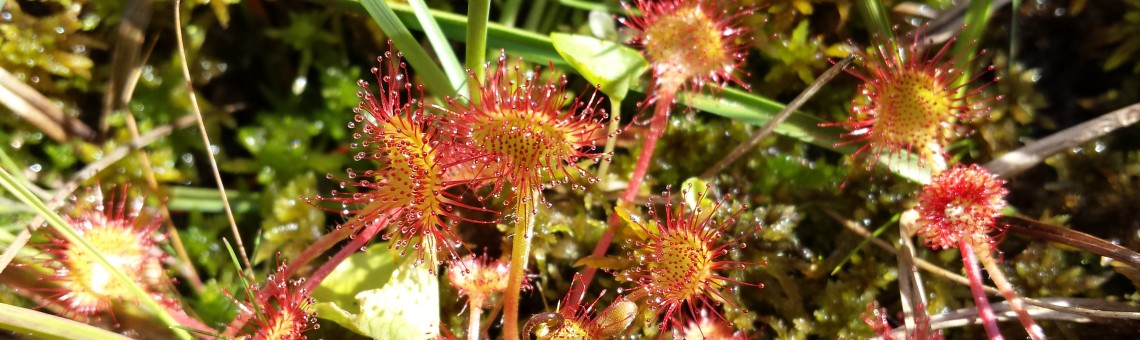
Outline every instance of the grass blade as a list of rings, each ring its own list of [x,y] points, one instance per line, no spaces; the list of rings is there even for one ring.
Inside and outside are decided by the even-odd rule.
[[[0,303],[0,329],[10,330],[22,335],[28,335],[43,339],[73,339],[110,340],[131,339],[119,334],[100,328],[57,316],[33,310]]]
[[[432,93],[438,96],[444,96],[456,94],[456,90],[451,84],[443,70],[439,67],[411,34],[409,30],[386,2],[381,0],[362,0],[363,7],[384,32],[389,36],[404,55],[404,60],[410,63],[417,73],[424,78],[424,83]],[[413,17],[404,21],[414,21],[415,12],[410,7],[406,7],[407,12]]]
[[[951,54],[959,68],[963,70],[965,74],[959,78],[959,85],[963,84],[972,78],[973,68],[969,65],[973,60],[972,56],[976,54],[978,47],[977,42],[981,39],[992,13],[991,8],[992,0],[975,0],[969,2],[965,15],[964,24],[965,26],[959,34],[954,46],[951,47]]]
[[[489,18],[490,0],[472,0],[468,2],[468,27],[466,37],[466,55],[465,57],[467,69],[475,74],[475,80],[481,83],[484,81],[486,71],[484,65],[487,54],[487,27]],[[480,89],[472,86],[471,96],[469,97],[473,104],[477,104],[481,98]]]
[[[439,26],[429,12],[429,9],[423,0],[412,0],[408,2],[412,8],[418,22],[422,28],[439,60],[452,88],[457,89],[459,94],[466,96],[466,89],[464,85],[466,80],[466,74],[457,59],[455,54]]]
[[[725,88],[716,94],[707,94],[689,93],[678,96],[678,101],[695,108],[724,117],[762,126],[766,124],[783,109],[784,105],[773,100],[753,95],[735,88]],[[776,125],[774,131],[779,134],[845,154],[853,154],[860,146],[852,145],[835,146],[840,140],[840,135],[846,131],[838,127],[820,127],[819,123],[826,123],[823,119],[796,111],[792,113],[782,124]],[[930,169],[919,166],[917,156],[911,153],[901,153],[893,158],[889,155],[882,155],[878,161],[887,167],[891,172],[918,183],[928,183],[930,179]]]
[[[523,57],[526,61],[543,64],[554,62],[556,66],[563,67],[569,66],[565,60],[557,53],[548,37],[520,29],[512,28],[495,23],[487,23],[487,47],[510,50],[515,55]],[[443,11],[431,10],[432,15],[440,25],[443,32],[450,39],[466,42],[466,33],[468,28],[467,17],[462,15]],[[414,19],[414,15],[410,7],[400,4],[392,4],[391,9],[412,29],[422,29]]]
[[[499,18],[498,23],[504,25],[508,27],[514,27],[517,20],[517,15],[522,2],[521,0],[506,0],[505,4],[500,8],[501,13]]]
[[[858,0],[856,3],[857,10],[863,18],[865,23],[873,34],[887,41],[895,41],[894,32],[888,18],[888,14],[882,0]]]

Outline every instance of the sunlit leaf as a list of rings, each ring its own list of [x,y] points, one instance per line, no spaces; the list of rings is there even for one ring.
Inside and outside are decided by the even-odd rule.
[[[638,81],[648,68],[648,63],[637,50],[616,43],[587,36],[558,33],[552,33],[550,37],[554,47],[562,57],[566,59],[570,65],[602,92],[613,98],[620,99],[624,98],[632,83]]]
[[[383,244],[375,244],[367,251],[352,255],[332,272],[313,293],[313,297],[319,302],[316,306],[317,316],[337,323],[353,331],[376,339],[415,338],[436,338],[440,326],[439,307],[439,284],[437,276],[431,273],[426,265],[414,265],[415,257],[400,258]]]

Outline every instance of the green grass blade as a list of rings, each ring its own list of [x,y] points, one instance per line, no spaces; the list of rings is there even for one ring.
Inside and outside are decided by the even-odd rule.
[[[113,278],[128,288],[136,300],[149,309],[181,339],[191,340],[190,334],[181,329],[173,328],[180,325],[174,318],[134,281],[126,277],[124,273],[112,264],[90,244],[85,241],[60,215],[50,209],[37,197],[24,187],[9,173],[5,169],[0,169],[0,184],[14,196],[26,205],[30,206],[43,216],[49,225],[69,242],[78,246],[84,252],[93,256],[98,264],[111,273]]]
[[[888,18],[889,18],[886,8],[881,0],[856,0],[856,7],[868,28],[872,33],[888,41],[895,41],[894,32]]]
[[[107,340],[124,340],[129,338],[107,330],[75,321],[33,310],[0,303],[0,329],[10,330],[22,335],[27,335],[39,339],[59,339],[63,340],[76,339]]]
[[[614,13],[622,13],[626,10],[617,2],[605,2],[603,3],[579,0],[559,0],[559,3],[564,6],[577,9],[599,11]]]
[[[21,183],[28,183],[27,179],[23,175],[23,174],[20,170],[20,168],[14,161],[6,152],[3,147],[0,147],[0,166],[11,171],[11,174],[15,176]]]
[[[447,39],[443,34],[439,26],[429,12],[429,9],[423,0],[412,0],[408,2],[412,8],[418,22],[422,28],[442,66],[444,72],[453,88],[458,89],[458,93],[466,97],[467,93],[465,86],[466,74],[463,68],[459,62]]]
[[[466,53],[465,58],[467,68],[473,72],[477,81],[481,83],[484,81],[486,71],[484,65],[487,54],[487,35],[490,5],[490,0],[470,0],[468,3],[468,24],[466,38]],[[481,95],[478,88],[472,86],[471,96],[469,97],[473,104],[478,103]]]
[[[437,96],[448,96],[456,93],[456,88],[452,87],[448,78],[441,68],[437,65],[412,35],[408,29],[384,0],[362,0],[363,7],[384,32],[389,36],[404,55],[406,60],[424,80],[426,87]],[[410,7],[406,9],[412,17],[411,21],[415,21],[414,12]]]
[[[1009,52],[1009,60],[1007,73],[1011,74],[1016,61],[1019,56],[1019,50],[1018,46],[1021,41],[1019,25],[1020,15],[1020,11],[1016,9],[1022,8],[1021,7],[1022,0],[1012,0],[1011,7],[1015,10],[1012,10],[1010,16],[1009,28],[1010,32],[1009,37],[1009,44],[1008,48]]]
[[[242,289],[248,300],[248,303],[254,307],[252,309],[256,319],[261,320],[269,320],[261,313],[261,309],[256,306],[257,301],[256,296],[256,292],[253,291],[253,288],[246,278],[246,274],[243,270],[235,251],[228,241],[229,240],[223,238],[223,242],[228,252],[238,274],[238,277],[242,284]]]
[[[498,22],[500,24],[509,27],[514,27],[516,23],[517,19],[517,15],[522,4],[522,0],[506,0],[505,4],[500,8],[501,13]]]
[[[992,4],[992,0],[975,0],[970,2],[967,8],[964,21],[965,27],[959,34],[954,44],[951,48],[951,54],[955,60],[955,64],[963,71],[963,75],[956,81],[955,85],[960,86],[965,84],[971,79],[976,70],[971,65],[978,49],[977,42],[981,39],[992,13],[991,8]],[[967,89],[961,88],[960,93]]]
[[[523,27],[532,32],[537,31],[538,27],[541,22],[541,19],[547,11],[548,4],[548,0],[533,0],[531,3],[531,8],[527,16],[527,20],[525,22]]]

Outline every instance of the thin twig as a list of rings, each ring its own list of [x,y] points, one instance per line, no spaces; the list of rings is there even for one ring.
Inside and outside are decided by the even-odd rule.
[[[904,324],[908,330],[908,334],[914,334],[913,331],[926,325],[918,325],[916,319],[926,319],[924,307],[927,306],[925,291],[921,275],[914,263],[915,248],[912,239],[913,235],[912,230],[917,230],[915,223],[918,213],[911,209],[901,215],[899,223],[901,233],[900,238],[902,245],[897,257],[899,277],[899,287],[905,319]]]
[[[1140,311],[1112,311],[1092,309],[1075,306],[1058,305],[1050,302],[1060,298],[1035,298],[1021,297],[1026,304],[1066,313],[1091,317],[1114,319],[1129,319],[1140,320]],[[824,208],[824,212],[840,223],[848,230],[864,238],[869,238],[871,242],[880,248],[898,256],[898,250],[887,242],[872,236],[871,232],[854,222],[846,219],[830,209]],[[913,258],[916,266],[933,274],[965,286],[969,286],[969,280],[963,276],[945,269],[919,258]],[[996,288],[987,285],[982,287],[988,294],[996,296],[1000,295],[1000,291]],[[1116,304],[1112,306],[1122,309],[1133,308],[1129,305]],[[1099,301],[1105,304],[1110,304],[1106,301]]]
[[[704,172],[700,177],[707,180],[719,173],[756,146],[761,140],[769,135],[776,127],[804,104],[828,82],[836,76],[853,61],[854,56],[850,55],[838,62],[821,75],[764,126],[753,134],[749,139],[739,145],[727,155]]]
[[[203,141],[214,178],[217,184],[227,218],[243,263],[247,269],[252,268],[237,225],[218,167],[200,109],[198,105],[188,66],[181,26],[180,9],[181,0],[175,0],[174,14],[177,45],[181,61],[182,69],[189,95],[191,107],[197,119],[198,128]]]
[[[1010,178],[1036,165],[1049,156],[1084,143],[1093,139],[1098,138],[1118,129],[1134,124],[1140,120],[1140,103],[1136,103],[1058,132],[1011,152],[1005,154],[985,164],[985,168],[1003,178]]]
[[[1059,243],[1116,260],[1135,268],[1140,269],[1140,253],[1111,242],[1079,231],[1063,228],[1024,218],[1007,216],[1000,219],[1011,231],[1049,241]]]
[[[201,292],[204,288],[202,281],[191,261],[171,216],[169,209],[166,204],[159,205],[159,211],[166,227],[166,233],[171,245],[180,261],[177,267],[182,274],[189,282],[194,291]],[[153,39],[141,60],[128,71],[121,90],[126,93],[119,95],[109,93],[107,98],[116,98],[124,103],[130,101],[141,74],[142,65],[145,65],[156,45],[157,39]],[[138,157],[149,191],[153,193],[159,192],[158,182],[155,176],[151,161],[146,151],[139,148]],[[134,113],[130,108],[126,106],[127,120],[126,118],[127,127],[132,139],[139,139],[140,135]],[[137,2],[148,2],[151,0],[141,0]],[[146,7],[149,14],[149,4]]]
[[[1111,318],[1121,318],[1134,319],[1135,316],[1122,317],[1100,316],[1067,311],[1067,309],[1091,311],[1087,308],[1075,307],[1064,307],[1068,305],[1076,306],[1103,305],[1105,301],[1094,299],[1064,298],[1044,298],[1037,302],[1047,306],[1043,308],[1029,308],[1029,313],[1037,320],[1054,320],[1084,323],[1092,322],[1094,317]],[[951,312],[942,314],[931,318],[931,329],[944,329],[964,326],[979,323],[976,309],[964,308]],[[1017,319],[1017,315],[1011,311],[1007,302],[1000,302],[993,305],[998,321],[1012,321]],[[903,329],[896,329],[891,332],[893,336],[902,336]],[[1137,314],[1129,312],[1115,312],[1095,311],[1102,313],[1108,313],[1115,315],[1120,313]],[[1112,307],[1129,307],[1121,303],[1115,303]],[[1052,309],[1060,306],[1060,309]]]
[[[12,112],[37,128],[50,138],[59,142],[64,142],[73,137],[78,137],[85,140],[95,139],[95,133],[83,122],[73,117],[68,116],[48,98],[4,69],[0,67],[0,103],[8,107]]]

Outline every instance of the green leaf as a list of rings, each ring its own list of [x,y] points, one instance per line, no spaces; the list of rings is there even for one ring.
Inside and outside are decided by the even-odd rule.
[[[648,69],[648,63],[639,51],[620,44],[587,36],[558,33],[552,33],[550,37],[554,47],[562,57],[566,59],[570,65],[602,92],[618,101],[624,98],[632,83],[637,81]]]
[[[355,254],[339,265],[314,291],[313,296],[319,303],[315,307],[319,317],[332,321],[363,335],[378,339],[404,338],[414,334],[421,338],[435,338],[438,334],[440,324],[439,307],[439,286],[438,277],[429,271],[427,265],[414,265],[416,257],[401,257],[387,248],[387,244],[375,244],[367,251]]]
[[[313,292],[312,297],[321,302],[334,302],[342,306],[348,306],[355,303],[355,295],[362,291],[379,288],[389,281],[397,266],[395,254],[389,250],[387,242],[370,245],[367,251],[350,256],[330,273]]]

